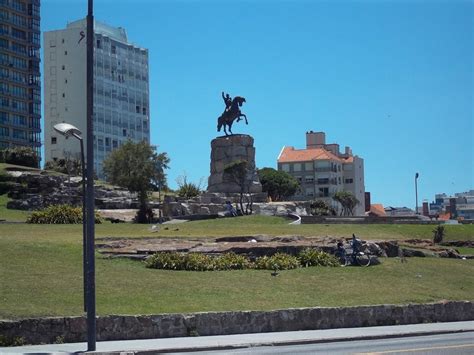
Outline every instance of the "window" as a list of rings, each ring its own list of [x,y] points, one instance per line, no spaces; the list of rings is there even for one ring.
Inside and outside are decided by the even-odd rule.
[[[305,182],[308,183],[313,183],[314,181],[314,177],[311,175],[306,175],[305,178]]]
[[[313,169],[313,163],[311,162],[306,162],[305,165],[305,171],[312,171]]]
[[[352,178],[348,178],[346,179],[345,180],[345,184],[352,184],[353,183],[353,179]]]
[[[352,171],[353,169],[353,165],[351,164],[344,164],[343,166],[343,170],[346,171]]]
[[[140,113],[140,106],[137,105],[136,108],[136,113]]]
[[[111,45],[111,52],[112,54],[116,54],[116,46],[115,45]]]
[[[8,40],[1,38],[0,41],[0,48],[4,48],[7,49],[9,48],[9,44]]]
[[[27,39],[26,32],[21,30],[15,29],[17,28],[12,28],[11,33],[12,36],[19,39],[24,40],[26,40]]]
[[[288,164],[282,164],[281,166],[281,170],[285,172],[289,172],[290,170],[290,165]]]
[[[65,70],[65,65],[62,65],[62,70]]]
[[[128,136],[127,135],[127,130],[125,129],[123,129],[123,133],[122,131],[124,137]]]
[[[25,116],[17,115],[19,114],[14,114],[12,115],[13,125],[20,126],[27,126],[27,119]]]
[[[318,178],[317,181],[318,184],[329,184],[329,178]]]
[[[68,54],[66,50],[64,53],[64,55],[67,55]]]
[[[322,197],[328,197],[329,195],[329,188],[319,188],[319,196]]]
[[[143,115],[146,115],[147,114],[147,110],[144,106],[143,108]]]
[[[0,112],[0,124],[7,124],[9,121],[9,114],[6,112]]]
[[[297,172],[301,171],[301,163],[294,163],[293,166],[293,171]]]
[[[102,40],[98,39],[96,41],[96,46],[99,50],[100,49],[102,48],[101,41]]]
[[[26,131],[23,130],[13,129],[12,133],[12,137],[15,139],[26,140],[27,138],[27,136]]]
[[[5,24],[0,24],[0,34],[7,34],[8,36],[9,32],[9,26]]]
[[[65,98],[65,93],[62,93],[62,97]]]
[[[3,137],[9,137],[9,128],[4,127],[0,127],[0,136]]]
[[[51,137],[51,144],[57,144],[57,137]]]

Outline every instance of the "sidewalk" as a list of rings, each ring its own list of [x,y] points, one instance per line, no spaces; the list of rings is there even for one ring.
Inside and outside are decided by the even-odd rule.
[[[97,350],[93,354],[139,354],[143,352],[172,352],[218,350],[242,348],[269,345],[276,346],[358,340],[439,334],[474,331],[474,321],[439,323],[375,327],[331,329],[306,331],[244,334],[217,336],[153,339],[97,342]],[[37,353],[70,353],[85,352],[87,348],[87,343],[70,343],[68,344],[58,344],[23,346],[19,347],[0,348],[0,354]]]

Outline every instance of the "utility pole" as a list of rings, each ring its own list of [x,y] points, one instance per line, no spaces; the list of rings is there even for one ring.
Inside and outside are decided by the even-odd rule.
[[[94,248],[95,240],[94,176],[94,162],[93,139],[93,57],[94,35],[93,0],[88,0],[87,30],[86,82],[87,112],[87,189],[86,207],[87,211],[87,295],[87,335],[88,351],[96,351],[96,316],[95,283],[95,252]]]

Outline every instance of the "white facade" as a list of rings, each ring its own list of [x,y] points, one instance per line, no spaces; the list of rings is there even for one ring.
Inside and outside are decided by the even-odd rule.
[[[125,30],[121,28],[116,28],[94,21],[94,156],[95,170],[98,176],[103,178],[102,163],[107,154],[129,139],[136,142],[144,140],[150,142],[148,50],[136,46],[128,42]],[[79,157],[80,151],[79,142],[71,139],[67,140],[53,130],[55,123],[66,122],[80,129],[86,140],[86,19],[70,23],[65,30],[44,32],[44,43],[45,105],[44,109],[45,123],[45,161],[68,157]]]

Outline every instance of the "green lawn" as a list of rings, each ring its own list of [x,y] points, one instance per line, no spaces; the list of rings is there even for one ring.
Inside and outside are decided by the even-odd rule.
[[[454,300],[474,300],[474,260],[426,258],[410,258],[403,264],[396,259],[382,259],[382,265],[366,268],[313,268],[284,271],[277,277],[272,277],[269,271],[255,270],[220,272],[178,272],[148,269],[140,262],[127,260],[108,260],[97,254],[97,314],[151,314],[155,313],[240,310],[264,310],[293,307],[330,306],[438,301],[443,299]],[[16,224],[0,224],[0,301],[0,318],[9,319],[36,316],[82,315],[82,226],[58,225],[53,226]],[[182,236],[239,235],[259,234],[337,235],[349,236],[354,229],[363,238],[383,238],[430,237],[432,226],[335,226],[288,226],[284,219],[255,217],[195,222],[171,226],[169,230],[150,234],[148,226],[127,224],[111,224],[97,225],[96,231],[97,237],[176,235]],[[473,239],[473,226],[447,226],[447,236],[453,239]]]
[[[5,193],[4,195],[0,195],[0,220],[12,221],[17,222],[25,222],[30,213],[27,211],[16,210],[8,209],[6,207],[7,202],[10,200]]]
[[[203,237],[261,235],[294,235],[322,237],[322,236],[349,237],[354,233],[362,239],[404,239],[411,238],[432,239],[433,225],[323,225],[319,224],[311,225],[289,225],[286,219],[277,217],[255,216],[247,216],[243,217],[198,221],[174,225],[162,225],[158,232],[152,233],[149,225],[125,224],[112,224],[108,222],[100,225],[96,225],[96,238],[107,237],[154,237],[158,236],[175,237]],[[71,237],[82,233],[82,225],[16,225],[0,224],[0,236],[5,235],[22,238],[22,236],[35,235],[45,238],[60,238],[65,241]],[[445,240],[474,240],[474,225],[447,225]]]

